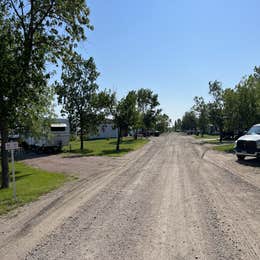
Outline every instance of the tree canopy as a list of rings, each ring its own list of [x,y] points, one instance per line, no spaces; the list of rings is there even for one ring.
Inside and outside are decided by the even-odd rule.
[[[106,116],[110,113],[114,100],[114,95],[107,91],[98,92],[99,87],[96,82],[99,75],[93,58],[91,56],[89,59],[85,60],[80,57],[78,57],[73,64],[63,66],[63,70],[61,78],[62,82],[56,84],[56,92],[58,95],[58,101],[62,106],[62,113],[67,114],[70,121],[71,128],[80,130],[81,150],[83,150],[83,139],[84,135],[97,130],[97,126],[104,121]]]
[[[228,134],[233,137],[241,135],[244,131],[249,129],[252,125],[260,122],[260,68],[255,67],[254,72],[250,75],[242,78],[238,84],[233,88],[229,88],[223,89],[221,82],[216,80],[209,82],[209,93],[211,97],[210,101],[207,103],[203,97],[194,97],[194,105],[192,109],[195,112],[197,121],[197,127],[201,132],[205,132],[210,125],[214,127],[220,134],[220,142],[222,139],[223,135]],[[188,118],[186,113],[182,120],[183,125],[192,125],[194,121],[194,118]]]
[[[52,73],[47,70],[46,63],[53,63],[57,65],[59,60],[63,63],[69,63],[76,52],[77,43],[82,40],[86,40],[86,30],[93,28],[89,20],[89,9],[84,0],[47,0],[43,1],[31,0],[2,0],[0,3],[0,28],[1,32],[0,51],[0,84],[1,88],[0,95],[0,126],[2,142],[1,156],[2,158],[2,187],[9,187],[8,162],[8,154],[4,148],[5,144],[8,140],[8,136],[10,129],[19,124],[19,121],[24,123],[29,118],[36,120],[40,120],[40,114],[44,115],[48,114],[49,103],[49,98],[51,94],[51,89],[48,85],[48,81]]]
[[[142,88],[136,91],[137,98],[137,106],[139,113],[139,123],[137,124],[137,128],[141,128],[145,132],[150,130],[154,128],[155,126],[156,121],[156,117],[161,113],[161,111],[158,107],[160,104],[158,98],[158,94],[154,94],[152,90],[150,89],[146,89]]]
[[[114,110],[113,115],[114,119],[114,123],[118,130],[118,134],[116,150],[119,151],[120,147],[120,142],[122,135],[123,131],[127,132],[136,125],[139,118],[138,116],[137,103],[137,96],[135,91],[130,91],[128,94],[119,101],[117,103]]]

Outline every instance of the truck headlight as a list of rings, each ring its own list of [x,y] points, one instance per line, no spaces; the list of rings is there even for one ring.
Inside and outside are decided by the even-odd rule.
[[[234,146],[235,149],[237,146],[237,141],[235,141]]]

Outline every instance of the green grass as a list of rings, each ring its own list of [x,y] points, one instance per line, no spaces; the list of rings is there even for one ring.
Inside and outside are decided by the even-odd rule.
[[[202,138],[201,135],[196,136],[198,135],[194,135],[194,137],[197,139],[218,139],[219,137],[219,135],[211,135],[205,134],[205,136],[204,134]]]
[[[121,156],[131,151],[132,151],[136,150],[140,148],[149,141],[149,140],[145,138],[141,139],[134,140],[132,137],[126,137],[128,138],[123,138],[123,140],[120,145],[120,150],[118,153],[116,150],[116,144],[117,140],[114,138],[110,139],[94,140],[84,141],[84,149],[82,152],[80,149],[80,142],[78,141],[73,141],[70,143],[71,147],[71,152],[69,146],[65,146],[63,149],[63,152],[68,153],[78,154],[86,156]]]
[[[13,190],[11,181],[10,188],[6,189],[0,189],[0,215],[6,213],[11,210],[18,207],[35,200],[40,196],[48,192],[57,188],[63,184],[71,178],[62,174],[46,172],[46,171],[28,166],[20,162],[15,163],[16,177],[17,201],[14,201],[13,196]],[[11,176],[9,180],[12,180]]]
[[[219,145],[220,144],[224,144],[222,143],[224,142],[220,143],[219,139],[204,139],[204,141],[202,141],[203,143],[208,144],[215,144]]]
[[[232,153],[234,150],[234,143],[229,144],[220,145],[213,147],[213,149],[219,151],[223,152]]]

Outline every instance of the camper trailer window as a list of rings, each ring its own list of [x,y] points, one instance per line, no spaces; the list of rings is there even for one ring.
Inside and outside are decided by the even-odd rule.
[[[65,127],[61,127],[55,126],[57,127],[51,127],[51,131],[65,131]]]

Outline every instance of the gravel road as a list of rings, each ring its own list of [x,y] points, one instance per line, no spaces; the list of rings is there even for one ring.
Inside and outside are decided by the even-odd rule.
[[[64,158],[55,156],[33,159],[26,162],[44,168],[77,174],[79,179],[43,197],[39,200],[18,210],[0,219],[0,259],[7,259],[126,259],[184,259],[217,259],[260,259],[260,165],[250,160],[243,164],[238,163],[233,155],[227,155],[209,150],[204,146],[197,144],[193,138],[174,134],[170,134],[153,139],[141,149],[120,158],[105,158],[99,159],[94,157]]]

